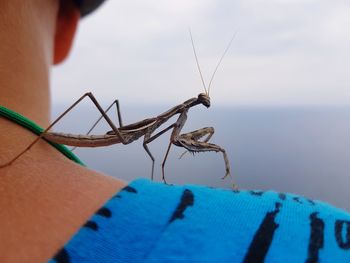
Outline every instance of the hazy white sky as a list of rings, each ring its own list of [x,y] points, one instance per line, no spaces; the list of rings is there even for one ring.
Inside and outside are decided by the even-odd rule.
[[[188,29],[191,27],[199,58],[205,78],[209,80],[217,62],[234,32],[237,31],[237,35],[214,80],[211,92],[212,104],[220,105],[350,105],[350,1],[332,0],[170,0],[130,0],[126,1],[108,0],[96,13],[82,20],[71,56],[66,62],[53,70],[53,103],[70,103],[87,91],[92,91],[104,104],[118,97],[124,104],[133,102],[147,104],[158,103],[174,105],[203,91],[192,50]]]

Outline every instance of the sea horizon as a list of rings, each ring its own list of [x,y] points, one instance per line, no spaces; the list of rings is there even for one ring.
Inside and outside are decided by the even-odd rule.
[[[187,132],[201,128],[211,126],[215,128],[215,133],[210,141],[226,149],[231,165],[233,180],[243,189],[271,190],[292,193],[323,201],[350,211],[348,185],[350,181],[349,176],[350,123],[348,119],[350,107],[346,106],[245,106],[227,107],[213,106],[209,109],[198,107],[190,110],[183,132]],[[116,145],[100,148],[79,148],[75,152],[88,167],[128,181],[141,177],[149,178],[151,171],[151,161],[142,146],[143,137],[129,145]],[[230,189],[233,181],[221,179],[225,172],[222,155],[213,152],[184,155],[179,161],[178,157],[185,151],[175,146],[171,149],[165,168],[168,182],[178,184],[197,184]],[[84,134],[98,117],[98,111],[87,103],[79,107],[54,128],[55,131]],[[143,106],[130,104],[122,107],[123,123],[127,124],[158,115],[171,107],[163,106]],[[155,180],[161,181],[161,171],[160,166],[167,148],[171,132],[167,132],[148,146],[156,159],[155,168]],[[69,105],[57,105],[53,107],[52,120]],[[95,134],[103,134],[111,130],[105,123],[96,128]],[[117,122],[115,110],[110,113],[111,118]],[[167,125],[177,120],[173,117]]]

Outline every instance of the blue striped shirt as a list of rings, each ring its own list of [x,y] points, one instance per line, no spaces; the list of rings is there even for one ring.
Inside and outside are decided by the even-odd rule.
[[[174,186],[157,183],[144,179],[138,179],[121,190],[93,215],[75,235],[49,262],[120,262],[124,263],[195,262],[330,262],[350,262],[350,213],[322,202],[316,201],[300,196],[270,191],[239,191],[216,189],[200,186],[187,185],[183,186]]]

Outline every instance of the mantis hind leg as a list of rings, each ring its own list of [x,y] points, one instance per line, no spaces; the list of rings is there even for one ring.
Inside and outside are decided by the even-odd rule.
[[[87,97],[92,101],[103,117],[104,118],[123,144],[127,142],[117,128],[110,119],[101,107],[100,105],[94,96],[91,92],[87,92],[89,93],[86,93],[77,100],[66,110],[53,122],[35,139],[25,148],[18,154],[9,161],[7,163],[1,164],[0,163],[0,168],[3,168],[10,165],[23,155],[25,153],[33,147],[39,140],[43,138],[46,132],[47,132],[58,122],[69,112],[80,103],[83,99]]]
[[[104,113],[107,114],[113,106],[115,104],[116,106],[118,119],[119,125],[119,127],[123,127],[122,121],[120,108],[119,101],[120,100],[116,99],[104,110]],[[101,115],[95,122],[91,127],[86,134],[86,135],[90,135],[93,130],[97,125],[104,117],[102,114]],[[69,150],[74,151],[77,147],[76,145],[75,147],[73,147]]]

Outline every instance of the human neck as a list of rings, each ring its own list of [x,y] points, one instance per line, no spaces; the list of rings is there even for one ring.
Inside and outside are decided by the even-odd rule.
[[[31,19],[20,17],[18,20],[0,16],[0,38],[1,42],[0,49],[0,105],[20,113],[36,122],[40,125],[47,126],[49,122],[50,109],[49,80],[49,70],[51,62],[51,54],[52,40],[47,38],[48,32],[37,26],[40,19]]]
[[[42,126],[47,126],[49,122],[49,101],[48,78],[45,79],[46,71],[41,71],[44,76],[40,76],[40,80],[34,76],[40,70],[39,68],[33,69],[28,65],[22,64],[18,64],[13,67],[7,68],[6,71],[12,71],[6,73],[2,77],[3,70],[0,75],[0,104],[27,117]],[[28,67],[25,71],[21,71],[20,73],[16,73],[16,69],[21,67]],[[0,65],[1,68],[5,65]],[[3,61],[1,57],[0,61]],[[32,79],[29,77],[32,75]]]

